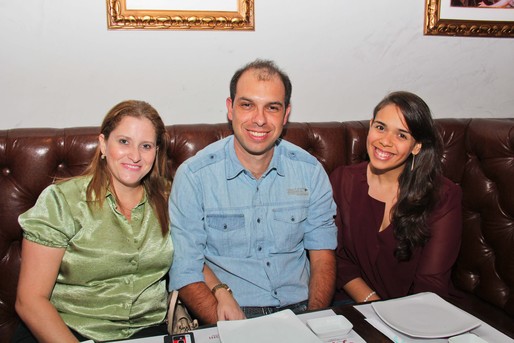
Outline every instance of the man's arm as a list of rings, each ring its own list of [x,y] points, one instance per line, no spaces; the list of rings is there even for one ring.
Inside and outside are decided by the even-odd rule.
[[[180,298],[194,317],[202,324],[214,324],[217,320],[217,301],[204,281],[203,269],[204,265],[204,258],[203,251],[207,237],[204,228],[201,192],[198,181],[189,169],[185,162],[177,169],[170,197],[169,206],[171,222],[171,235],[175,250],[175,256],[170,271],[170,290],[178,290]]]
[[[179,289],[179,297],[191,313],[193,317],[199,320],[202,325],[209,324],[216,324],[217,320],[217,301],[208,286],[203,282],[194,282],[196,283],[189,284]]]
[[[308,309],[310,310],[321,309],[330,306],[335,291],[336,269],[336,262],[334,250],[309,250],[309,255],[311,270],[311,274],[309,284],[309,290]]]
[[[229,291],[222,288],[216,291],[216,295],[213,295],[211,289],[221,282],[208,266],[204,265],[203,273],[205,278],[205,282],[196,282],[180,288],[179,292],[179,296],[182,301],[195,318],[199,320],[202,324],[214,324],[219,320],[230,320],[245,319],[245,316],[238,304]]]
[[[217,301],[217,320],[238,320],[246,318],[242,310],[230,291],[224,288],[220,288],[215,291],[214,295]],[[204,265],[203,273],[205,278],[205,282],[207,286],[211,291],[217,285],[222,283],[208,266]]]

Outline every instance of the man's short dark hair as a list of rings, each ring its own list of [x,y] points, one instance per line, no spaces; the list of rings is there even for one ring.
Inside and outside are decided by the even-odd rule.
[[[268,80],[277,75],[278,75],[283,83],[285,90],[285,94],[284,105],[286,109],[289,105],[292,91],[292,87],[291,82],[288,75],[284,72],[271,60],[266,60],[258,59],[254,61],[247,64],[235,72],[230,82],[230,98],[234,104],[237,85],[240,78],[243,73],[249,70],[259,70],[258,76],[260,80]]]

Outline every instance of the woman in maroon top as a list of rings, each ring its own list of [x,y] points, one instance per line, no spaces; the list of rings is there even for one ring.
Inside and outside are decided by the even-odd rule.
[[[395,92],[390,94],[375,107],[366,142],[369,161],[355,165],[338,167],[330,176],[338,209],[336,221],[339,229],[337,255],[338,264],[336,302],[351,298],[354,302],[361,302],[398,297],[418,292],[429,291],[448,297],[451,286],[451,269],[457,257],[460,245],[462,227],[461,216],[461,189],[443,176],[441,170],[442,142],[426,103],[416,95],[408,92]]]

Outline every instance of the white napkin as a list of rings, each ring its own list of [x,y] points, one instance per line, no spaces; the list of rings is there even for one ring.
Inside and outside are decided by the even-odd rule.
[[[291,310],[285,310],[268,315],[251,319],[228,321],[218,321],[217,326],[221,342],[226,343],[241,343],[284,342],[307,343],[323,343],[320,339],[301,322]]]

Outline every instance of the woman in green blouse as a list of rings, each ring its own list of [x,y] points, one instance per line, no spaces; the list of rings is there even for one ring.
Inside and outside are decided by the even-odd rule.
[[[15,335],[15,341],[74,342],[90,339],[97,341],[109,341],[150,334],[166,334],[165,319],[167,308],[166,276],[171,265],[173,248],[169,233],[169,220],[167,206],[170,184],[167,180],[166,156],[168,137],[163,121],[153,107],[143,101],[125,101],[113,107],[103,120],[96,154],[84,175],[51,185],[42,192],[33,208],[19,216],[19,221],[24,231],[23,235],[21,268],[15,309],[23,321]]]

